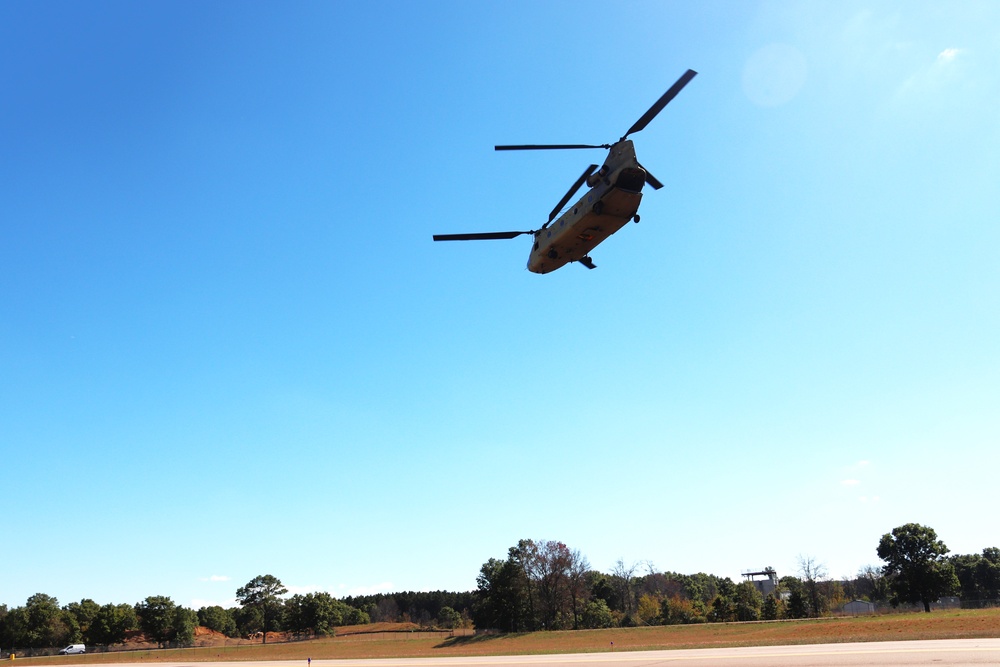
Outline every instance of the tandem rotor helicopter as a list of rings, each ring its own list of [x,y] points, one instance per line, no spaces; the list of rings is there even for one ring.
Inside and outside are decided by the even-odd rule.
[[[544,274],[555,270],[571,262],[578,262],[589,269],[597,268],[589,255],[590,251],[630,221],[639,222],[638,208],[642,197],[641,189],[646,182],[655,190],[664,186],[637,161],[633,143],[627,137],[644,129],[662,110],[698,73],[689,69],[613,144],[592,145],[576,144],[550,145],[496,145],[496,151],[523,150],[584,149],[603,148],[610,151],[601,168],[594,164],[590,164],[551,212],[547,222],[538,230],[434,235],[434,241],[499,240],[530,234],[535,236],[527,267],[532,272]],[[584,183],[591,189],[562,215],[557,218],[564,205],[572,198]]]

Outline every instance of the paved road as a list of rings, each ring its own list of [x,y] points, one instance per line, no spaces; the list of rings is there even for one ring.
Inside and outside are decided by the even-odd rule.
[[[978,665],[1000,665],[1000,639],[974,639],[901,642],[883,642],[788,646],[551,655],[353,660],[313,660],[313,667],[610,667],[671,667],[676,663],[746,667],[815,667],[876,665],[881,666],[902,666],[929,665],[955,667]],[[200,663],[156,663],[157,667],[306,667],[305,661],[283,661]],[[115,667],[133,667],[126,662]]]

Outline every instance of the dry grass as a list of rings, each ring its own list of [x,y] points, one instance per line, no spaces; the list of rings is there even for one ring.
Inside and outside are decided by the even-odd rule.
[[[676,626],[455,637],[433,636],[428,633],[399,634],[373,633],[280,644],[209,647],[184,649],[128,651],[80,656],[24,659],[33,665],[130,662],[229,661],[432,657],[600,652],[614,650],[643,650],[905,640],[1000,637],[1000,609],[983,610],[954,610],[866,617],[821,619],[817,620]]]

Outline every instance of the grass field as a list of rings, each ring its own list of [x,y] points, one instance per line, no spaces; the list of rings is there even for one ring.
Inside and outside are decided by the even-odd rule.
[[[1000,609],[954,610],[866,617],[822,619],[795,621],[643,627],[639,628],[446,637],[416,636],[390,639],[385,633],[369,635],[362,634],[290,643],[181,649],[128,651],[80,656],[45,657],[16,659],[33,665],[68,664],[96,664],[120,662],[171,662],[386,658],[565,653],[749,646],[902,640],[1000,637]]]

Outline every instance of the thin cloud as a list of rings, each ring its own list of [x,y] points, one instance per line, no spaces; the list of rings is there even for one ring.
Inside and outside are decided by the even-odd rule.
[[[856,486],[860,484],[860,480],[854,479],[845,479],[841,480],[840,484],[846,486]]]
[[[954,84],[962,79],[962,72],[964,68],[961,62],[966,60],[965,55],[969,50],[960,48],[946,48],[937,54],[935,60],[926,64],[915,72],[901,84],[896,93],[897,100],[901,100],[906,96],[925,96],[939,93],[946,87]]]

